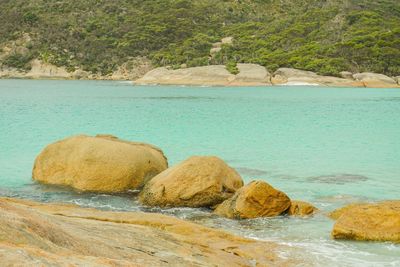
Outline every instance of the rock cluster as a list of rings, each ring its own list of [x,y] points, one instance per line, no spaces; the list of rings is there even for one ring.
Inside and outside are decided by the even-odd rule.
[[[313,206],[302,202],[291,201],[287,195],[262,181],[254,181],[245,186],[241,177],[237,172],[218,157],[210,156],[194,156],[170,168],[162,151],[157,147],[147,144],[121,140],[111,135],[98,135],[94,137],[83,135],[77,135],[49,145],[36,158],[33,170],[33,180],[48,184],[68,186],[81,191],[116,193],[137,189],[141,190],[139,197],[141,203],[148,206],[171,207],[203,207],[215,209],[215,214],[234,219],[247,219],[282,215],[286,214],[300,216],[310,215],[316,210]]]
[[[275,85],[316,85],[320,86],[343,87],[358,87],[381,88],[390,88],[399,87],[394,79],[382,74],[368,73],[361,73],[353,74],[350,72],[340,72],[342,78],[335,77],[329,76],[324,76],[318,75],[313,72],[300,70],[296,69],[286,68],[279,68],[274,74],[271,82]]]
[[[199,67],[172,70],[167,68],[157,68],[147,73],[141,78],[135,81],[135,84],[139,84],[144,85],[149,84],[172,85],[186,85],[209,86],[259,86],[282,85],[308,85],[337,87],[359,87],[382,88],[394,88],[399,87],[395,78],[391,78],[382,74],[366,73],[360,73],[354,74],[350,72],[340,72],[341,78],[337,77],[319,75],[313,72],[289,68],[280,68],[272,75],[262,66],[255,64],[237,64],[239,72],[237,75],[229,73],[223,65],[214,65]],[[216,47],[212,51],[214,54],[222,48]]]
[[[364,87],[363,83],[349,79],[318,75],[314,72],[295,69],[289,68],[280,68],[274,73],[274,77],[272,79],[272,83],[275,85],[309,85],[324,86],[347,87]]]
[[[355,204],[349,205],[335,211],[330,214],[330,218],[337,220],[331,234],[334,239],[345,239],[365,241],[388,241],[400,243],[400,201],[385,201],[380,203],[368,204]]]
[[[236,64],[240,74],[235,75],[230,73],[224,65],[216,65],[179,69],[174,70],[163,67],[155,69],[149,72],[141,78],[135,81],[135,84],[146,85],[150,84],[167,85],[182,85],[205,86],[262,86],[271,85],[270,78],[270,73],[262,66],[254,64]]]

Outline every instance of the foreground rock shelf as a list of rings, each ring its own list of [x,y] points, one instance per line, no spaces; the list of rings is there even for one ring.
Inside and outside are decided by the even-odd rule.
[[[243,238],[218,230],[209,228],[160,214],[153,214],[133,212],[110,212],[81,208],[75,205],[57,204],[42,204],[30,201],[5,198],[0,198],[0,262],[7,266],[150,266],[286,266],[297,265],[293,259],[282,259],[277,256],[277,252],[291,249],[273,243],[257,241]]]

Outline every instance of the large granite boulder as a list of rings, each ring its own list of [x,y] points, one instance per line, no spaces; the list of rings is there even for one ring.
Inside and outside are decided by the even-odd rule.
[[[274,77],[272,79],[272,83],[275,85],[310,85],[321,86],[344,87],[364,87],[363,83],[355,81],[351,79],[347,79],[335,77],[327,76],[322,76],[310,71],[307,71],[290,68],[280,68],[274,73]]]
[[[217,65],[213,66],[207,66],[190,68],[171,70],[164,67],[154,69],[146,74],[141,78],[135,81],[135,84],[143,84],[178,85],[188,85],[211,86],[224,86],[230,83],[235,79],[235,75],[229,73],[223,65]]]
[[[400,201],[386,201],[374,204],[358,204],[349,206],[336,211],[331,217],[337,219],[331,234],[334,239],[345,239],[367,241],[383,241],[400,242]]]
[[[194,156],[161,173],[152,179],[146,184],[141,193],[139,198],[141,202],[146,205],[153,206],[186,207],[211,207],[220,203],[234,194],[239,188],[243,186],[243,182],[240,176],[235,170],[231,168],[223,161],[216,157]]]
[[[261,217],[271,217],[281,215],[289,209],[291,202],[288,196],[284,193],[274,188],[268,184],[262,181],[253,181],[236,192],[234,196],[226,200],[215,209],[214,213],[221,216],[233,219],[249,219]]]
[[[353,78],[358,81],[364,83],[365,87],[376,88],[389,88],[398,87],[397,82],[393,79],[387,76],[382,74],[378,74],[374,73],[365,72],[363,73],[358,73],[353,75]]]
[[[168,167],[167,160],[161,150],[154,146],[148,144],[125,141],[109,135],[101,135],[94,137],[83,135],[79,135],[62,140],[47,146],[36,158],[33,170],[33,179],[46,184],[70,186],[76,189],[84,191],[105,192],[123,192],[129,190],[137,189],[143,186],[145,182],[164,170]]]
[[[299,201],[293,200],[292,199],[290,207],[287,212],[288,215],[292,216],[296,216],[300,217],[312,215],[319,210],[311,204],[303,201]]]
[[[350,80],[354,79],[353,77],[353,73],[348,71],[342,71],[341,73],[340,71],[340,76],[345,79],[350,79]]]
[[[271,80],[271,76],[269,72],[267,71],[265,67],[255,64],[237,64],[237,69],[238,67],[239,73],[235,76],[235,80],[231,83],[231,85],[242,86],[255,86],[272,85]]]
[[[271,85],[270,80],[270,75],[264,67],[254,64],[238,64],[239,74],[235,75],[230,73],[224,65],[216,65],[188,68],[172,70],[163,67],[157,68],[149,72],[141,78],[135,81],[135,84],[139,84],[146,85],[150,84],[171,85],[184,85],[207,86],[256,86]]]
[[[31,69],[26,75],[27,78],[42,79],[71,79],[73,75],[71,74],[73,73],[68,72],[65,67],[60,67],[35,59],[31,61]]]

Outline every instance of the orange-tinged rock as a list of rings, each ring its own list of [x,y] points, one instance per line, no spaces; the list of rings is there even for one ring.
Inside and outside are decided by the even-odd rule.
[[[262,217],[269,217],[281,215],[283,213],[290,207],[291,203],[289,197],[284,193],[274,188],[265,182],[261,181],[254,181],[238,190],[232,198],[228,199],[218,206],[214,212],[221,216],[234,219],[248,219]]]
[[[385,241],[400,242],[400,201],[387,201],[374,204],[364,204],[352,205],[341,209],[333,213],[333,218],[338,218],[331,234],[334,239],[345,239],[367,241]]]
[[[288,215],[295,216],[306,216],[311,215],[318,211],[318,209],[309,203],[302,201],[296,201],[292,200],[291,203],[290,207],[288,210]]]
[[[39,182],[56,185],[66,185],[82,191],[107,192],[123,192],[128,190],[137,189],[143,186],[145,182],[167,168],[168,166],[167,160],[161,150],[154,146],[142,143],[138,143],[122,140],[110,135],[99,135],[95,137],[83,135],[78,135],[62,140],[47,146],[36,158],[33,170],[33,179]]]
[[[190,207],[210,207],[220,203],[234,194],[239,188],[243,186],[243,181],[239,174],[222,160],[216,157],[202,156],[194,156],[161,173],[149,181],[143,189],[140,195],[140,199],[141,203],[151,206]]]
[[[290,252],[290,248],[272,243],[253,240],[239,237],[220,230],[214,229],[160,214],[135,212],[115,212],[81,208],[73,205],[45,204],[22,200],[0,198],[0,258],[1,266],[164,266],[289,266],[294,266],[298,264],[293,259],[281,258],[276,254],[280,251]]]

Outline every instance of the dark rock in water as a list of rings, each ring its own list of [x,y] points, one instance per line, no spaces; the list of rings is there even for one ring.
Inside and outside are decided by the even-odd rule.
[[[332,184],[340,184],[353,183],[367,181],[368,177],[362,175],[354,174],[333,174],[331,175],[327,175],[312,177],[308,178],[308,181],[323,183]]]
[[[248,168],[244,167],[237,167],[239,168],[235,168],[237,172],[244,176],[264,176],[270,173],[268,172],[263,170],[257,169]]]

